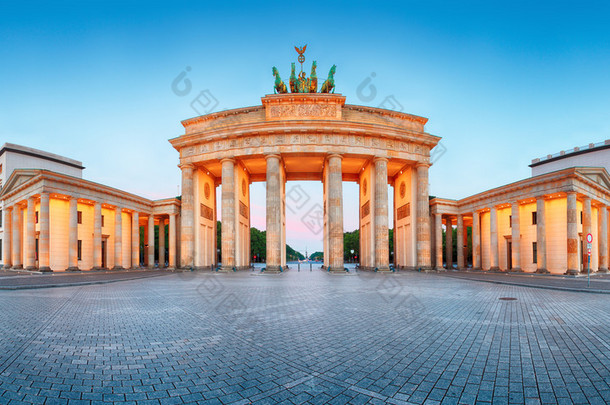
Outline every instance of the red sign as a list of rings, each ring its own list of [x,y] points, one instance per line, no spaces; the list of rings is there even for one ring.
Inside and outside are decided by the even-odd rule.
[[[588,243],[592,243],[593,237],[591,233],[588,233],[587,236],[587,241]]]
[[[588,256],[591,256],[591,249],[588,249]]]

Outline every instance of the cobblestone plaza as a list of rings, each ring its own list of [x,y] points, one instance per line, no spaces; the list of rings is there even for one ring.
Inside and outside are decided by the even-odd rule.
[[[335,275],[317,271],[291,271],[277,275],[262,275],[256,272],[227,273],[191,272],[106,284],[0,292],[0,301],[5,309],[0,315],[0,403],[90,403],[113,402],[150,403],[491,403],[604,403],[610,400],[610,295],[549,290],[479,282],[418,273]]]

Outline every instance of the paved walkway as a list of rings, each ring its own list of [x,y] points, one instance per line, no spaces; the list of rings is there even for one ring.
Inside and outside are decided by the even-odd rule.
[[[164,270],[132,270],[110,271],[94,271],[72,272],[44,273],[42,274],[25,272],[6,271],[0,271],[0,290],[29,289],[70,286],[92,284],[100,284],[166,275],[168,272]]]
[[[451,277],[462,278],[471,280],[532,287],[587,292],[605,293],[610,294],[610,274],[598,274],[590,276],[590,287],[588,284],[586,275],[572,276],[547,275],[520,273],[506,273],[474,271],[449,271],[447,272],[440,272],[437,274]]]
[[[115,283],[59,288],[0,292],[0,403],[82,403],[123,402],[147,404],[193,403],[229,404],[270,403],[395,403],[464,404],[485,403],[604,403],[610,399],[610,296],[484,283],[425,273],[331,275],[324,272],[288,272],[278,275],[257,275],[247,272],[222,274],[189,272]]]

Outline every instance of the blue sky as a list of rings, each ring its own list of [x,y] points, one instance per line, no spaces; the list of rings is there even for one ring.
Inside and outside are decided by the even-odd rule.
[[[336,63],[336,91],[346,95],[348,103],[378,106],[386,96],[395,96],[405,111],[430,118],[426,131],[441,137],[447,151],[430,170],[431,195],[460,198],[529,176],[531,159],[572,147],[610,138],[610,30],[607,25],[610,8],[605,2],[439,2],[225,2],[83,1],[46,3],[25,1],[0,4],[0,142],[14,142],[83,160],[86,178],[154,199],[176,195],[180,177],[177,154],[166,140],[182,134],[181,120],[197,115],[189,104],[200,91],[209,90],[219,102],[215,110],[260,104],[260,97],[272,91],[271,66],[277,66],[284,77],[296,55],[293,46],[308,43],[306,65],[316,59],[321,73]],[[300,250],[321,248],[318,237],[289,231],[288,242]],[[182,98],[171,91],[171,82],[187,67],[193,91]],[[375,98],[364,100],[357,87],[374,72]],[[314,199],[321,199],[321,183],[301,183]],[[356,195],[355,185],[345,184],[346,212]],[[345,217],[347,231],[357,227],[357,218]],[[299,221],[298,214],[288,221]],[[264,199],[253,204],[264,205]]]

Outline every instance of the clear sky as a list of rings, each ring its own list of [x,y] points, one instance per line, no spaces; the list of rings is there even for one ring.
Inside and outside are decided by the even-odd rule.
[[[285,78],[296,55],[293,46],[307,44],[307,64],[316,59],[321,77],[336,63],[336,91],[346,95],[348,103],[376,106],[392,95],[405,112],[428,117],[427,131],[441,137],[446,151],[430,169],[430,194],[450,198],[460,198],[529,176],[531,159],[561,150],[610,138],[610,7],[607,2],[524,1],[396,2],[237,2],[73,1],[43,2],[17,1],[0,3],[0,141],[17,143],[81,160],[87,166],[83,177],[154,199],[177,195],[180,178],[177,153],[166,140],[182,134],[181,120],[197,115],[190,103],[205,89],[219,101],[216,110],[260,104],[260,97],[272,92],[271,66],[277,66]],[[302,229],[298,212],[288,217],[288,243],[301,250],[321,249],[320,238]],[[357,228],[356,185],[345,184],[345,230]],[[184,71],[193,88],[183,97],[172,91],[172,81]],[[297,183],[312,197],[311,204],[321,201],[321,183]],[[264,229],[264,216],[253,216],[253,225]],[[262,184],[253,184],[253,196],[264,196]],[[262,210],[265,198],[254,198],[252,204]]]

